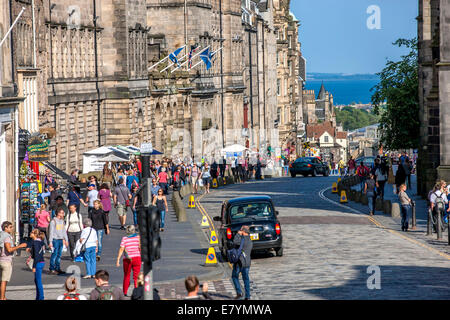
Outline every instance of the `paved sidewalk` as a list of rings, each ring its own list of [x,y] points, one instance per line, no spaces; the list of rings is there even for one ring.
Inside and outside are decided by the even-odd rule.
[[[426,235],[427,229],[427,221],[428,215],[427,202],[417,194],[417,176],[411,176],[412,189],[406,191],[410,198],[416,202],[416,230],[411,230],[412,222],[410,216],[410,229],[406,232],[401,232],[401,218],[394,218],[379,211],[375,212],[374,219],[387,229],[398,233],[398,235],[407,237],[413,241],[417,241],[422,244],[433,250],[437,250],[449,259],[450,259],[450,247],[448,244],[448,234],[447,230],[444,231],[442,240],[437,240],[436,232],[429,236]],[[393,185],[386,184],[385,189],[385,200],[391,200],[392,203],[399,203],[398,196],[394,192]],[[368,207],[356,202],[350,201],[344,206],[358,210],[360,213],[368,215],[369,212]],[[323,194],[328,198],[339,203],[339,195],[331,193],[331,188]],[[353,189],[360,190],[359,184]]]
[[[162,298],[167,299],[173,298],[173,291],[177,298],[185,294],[184,285],[185,277],[192,274],[197,275],[201,281],[212,280],[223,281],[223,268],[207,268],[203,266],[208,248],[208,244],[198,222],[195,213],[200,214],[197,210],[191,210],[188,214],[190,218],[188,222],[178,222],[171,203],[171,194],[168,198],[169,212],[166,216],[166,224],[165,231],[160,233],[162,241],[161,259],[153,263],[153,275],[155,287],[159,290]],[[125,235],[125,231],[119,229],[120,225],[114,208],[110,214],[110,226],[111,234],[103,238],[103,251],[101,261],[97,263],[97,270],[106,269],[110,274],[111,283],[118,286],[122,287],[123,273],[122,265],[117,268],[115,264],[121,239]],[[26,268],[25,263],[28,253],[23,252],[21,256],[15,257],[13,276],[7,288],[7,298],[20,300],[25,299],[34,299],[34,280],[33,273]],[[56,276],[43,273],[43,280],[46,299],[55,299],[58,293],[64,292],[63,287],[67,275]],[[63,253],[61,264],[62,270],[66,271],[68,267],[80,270],[81,276],[85,276],[85,263],[72,263],[68,253]],[[92,279],[86,280],[81,278],[81,287],[89,292],[96,285]],[[130,209],[127,216],[127,224],[133,224],[133,219]],[[223,290],[221,285],[213,285],[213,288],[219,288],[218,293],[226,294],[228,290]],[[48,270],[50,253],[46,253],[46,263],[45,270]],[[87,208],[81,208],[83,217],[87,216]],[[131,295],[133,284],[127,293]],[[185,197],[186,207],[188,201]]]

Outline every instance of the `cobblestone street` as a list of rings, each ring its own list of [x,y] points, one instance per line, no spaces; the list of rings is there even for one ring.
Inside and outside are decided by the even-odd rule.
[[[332,184],[335,178],[288,178],[274,179],[231,186],[203,198],[201,202],[211,218],[216,215],[223,200],[241,196],[268,194],[272,197],[279,214],[283,233],[284,253],[283,257],[276,257],[270,253],[258,253],[253,256],[250,277],[253,282],[252,290],[262,299],[449,299],[450,290],[442,280],[442,274],[449,270],[450,262],[445,256],[404,238],[372,223],[365,216],[337,206],[321,198],[319,192]],[[378,284],[380,289],[369,289],[375,282],[375,274],[371,266],[379,267],[380,273]]]

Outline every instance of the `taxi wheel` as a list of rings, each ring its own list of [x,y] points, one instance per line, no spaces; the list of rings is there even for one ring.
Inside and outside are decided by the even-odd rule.
[[[275,249],[276,255],[277,256],[279,257],[283,256],[283,247],[279,247],[281,248],[277,248]]]

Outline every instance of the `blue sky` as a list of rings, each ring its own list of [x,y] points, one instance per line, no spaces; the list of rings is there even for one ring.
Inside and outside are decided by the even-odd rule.
[[[417,36],[418,0],[291,0],[291,10],[300,22],[299,40],[302,44],[302,52],[307,60],[307,72],[336,73],[375,73],[381,71],[386,63],[386,59],[397,60],[407,52],[391,44],[398,38],[412,38]],[[370,5],[377,5],[380,9],[381,29],[370,30],[367,26],[367,20],[371,15],[366,12]]]

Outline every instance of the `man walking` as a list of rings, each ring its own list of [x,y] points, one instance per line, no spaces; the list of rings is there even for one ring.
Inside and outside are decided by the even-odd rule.
[[[119,179],[119,185],[115,188],[114,195],[114,202],[121,225],[120,229],[125,230],[126,219],[127,209],[127,204],[126,206],[127,201],[131,200],[132,196],[129,189],[123,184],[124,180],[123,177]]]
[[[15,251],[22,248],[26,248],[28,244],[24,243],[20,244],[19,246],[13,247],[13,240],[12,235],[14,231],[14,227],[12,223],[8,221],[4,221],[1,226],[0,239],[0,300],[6,300],[6,296],[5,298],[7,284],[10,280],[12,275],[13,266],[12,265],[12,259]]]
[[[233,242],[235,246],[239,247],[242,241],[244,242],[242,248],[242,252],[239,258],[238,262],[234,263],[233,267],[232,276],[232,280],[236,290],[237,294],[236,299],[241,299],[243,296],[239,280],[239,274],[242,273],[242,278],[244,282],[245,292],[245,299],[248,300],[250,299],[250,287],[249,272],[251,264],[251,257],[250,257],[253,246],[249,233],[249,227],[245,225],[241,227],[241,229],[236,235]]]
[[[68,238],[65,226],[64,219],[64,210],[60,209],[56,212],[56,217],[52,220],[50,224],[49,235],[49,245],[52,250],[52,254],[50,260],[50,265],[49,269],[50,273],[56,275],[66,273],[61,270],[60,264],[63,247],[64,246],[68,247]]]

